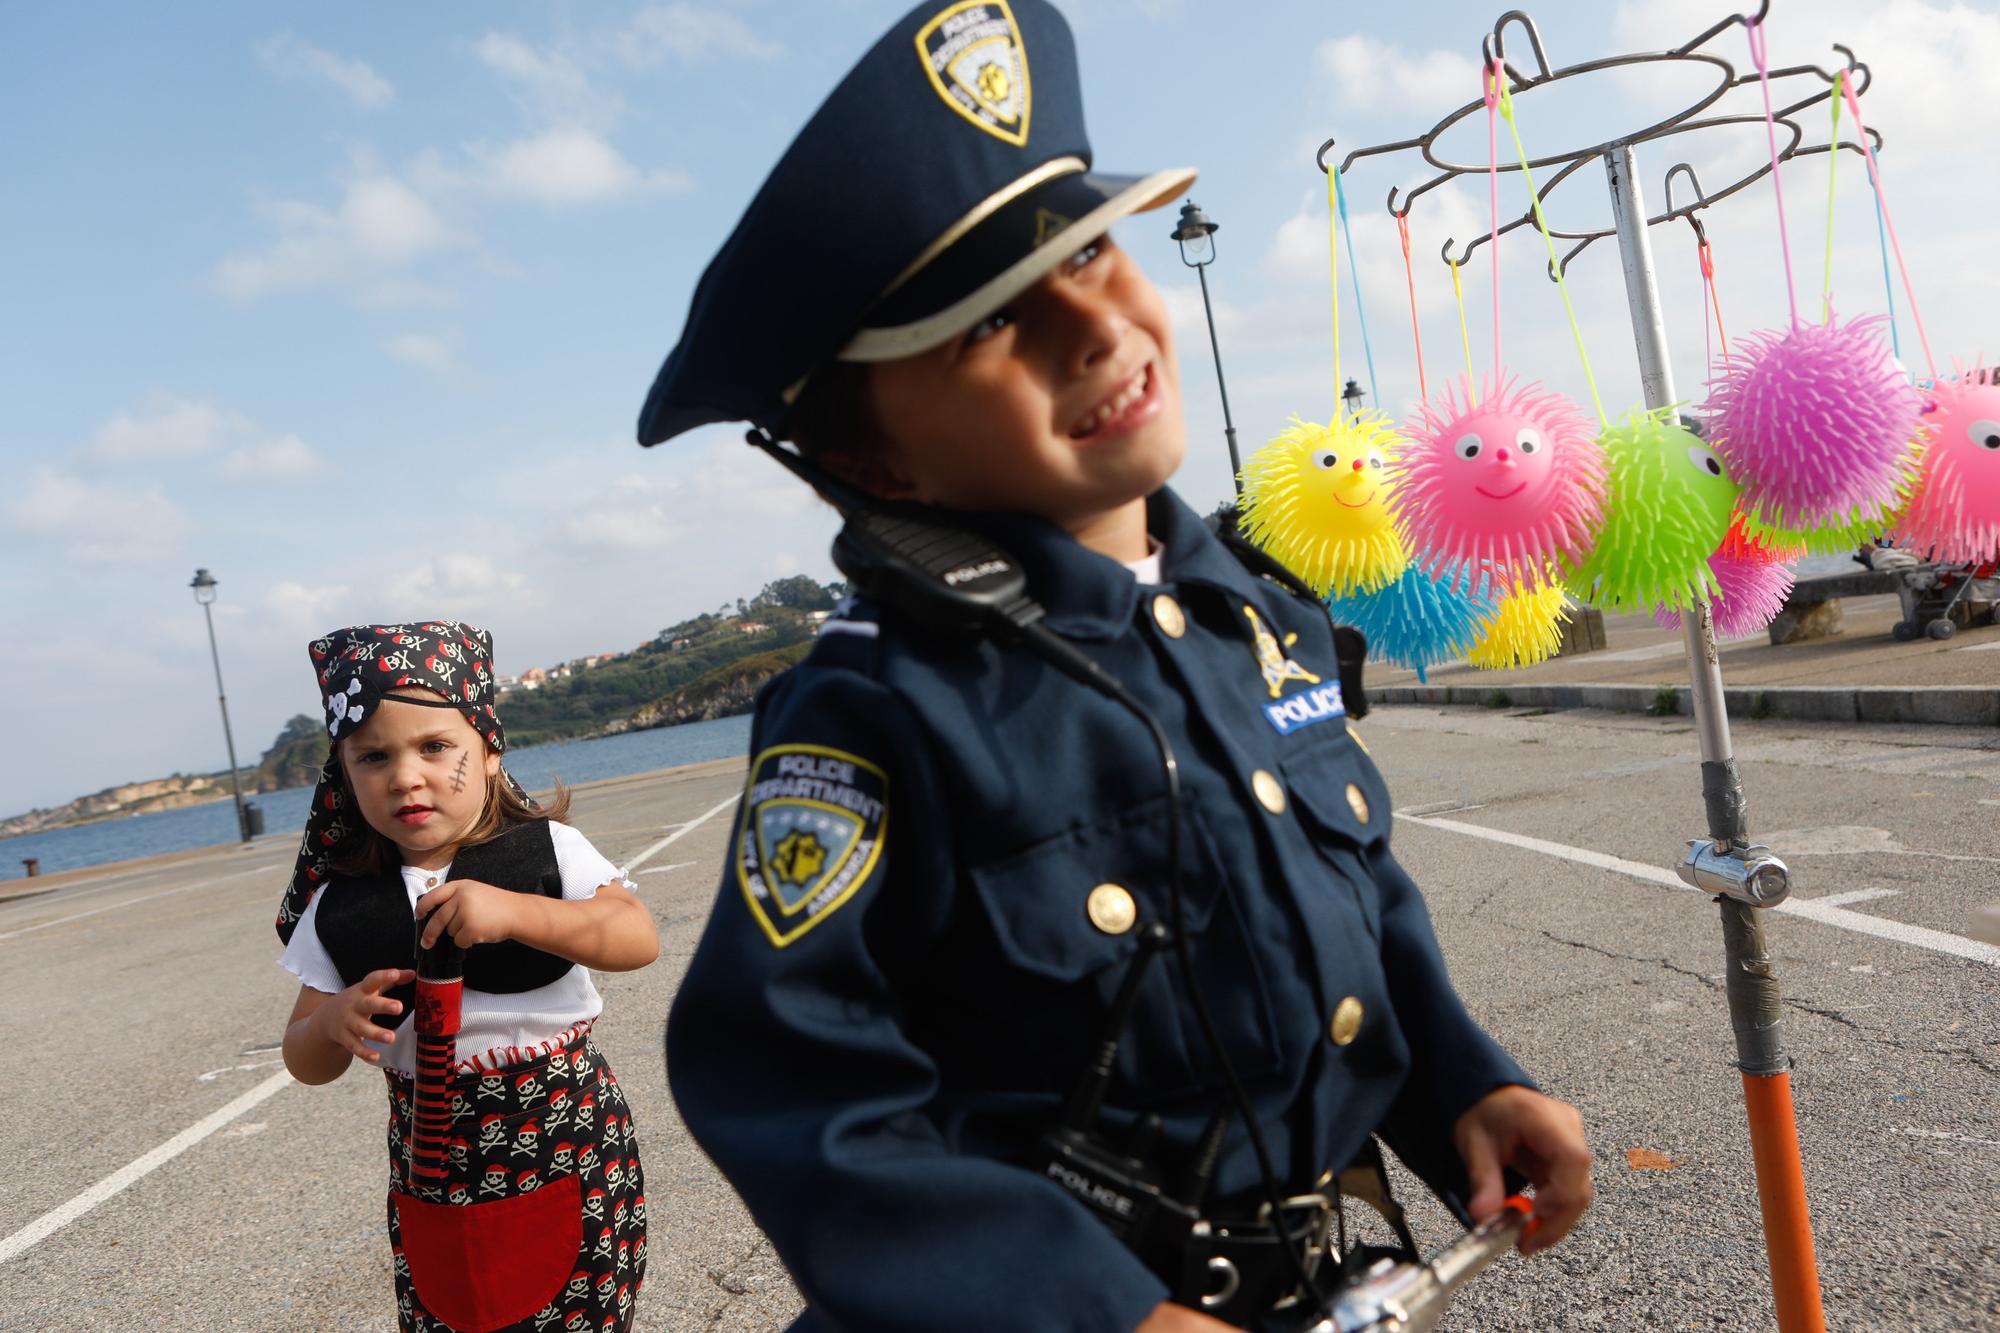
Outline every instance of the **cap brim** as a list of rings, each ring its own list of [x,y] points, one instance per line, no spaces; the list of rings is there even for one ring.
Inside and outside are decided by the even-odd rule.
[[[1186,189],[1196,177],[1194,169],[1176,167],[1137,178],[1078,173],[1057,178],[1019,196],[956,242],[929,274],[919,273],[884,300],[836,358],[861,363],[896,360],[926,352],[965,333],[1103,234],[1121,217],[1163,206]],[[1063,224],[1046,235],[1038,234],[1050,221]],[[1048,206],[1053,202],[1075,211],[1066,215]],[[1031,247],[1021,253],[1022,237],[1027,237]]]

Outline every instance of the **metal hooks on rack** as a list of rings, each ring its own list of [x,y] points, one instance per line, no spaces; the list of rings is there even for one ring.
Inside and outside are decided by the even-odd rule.
[[[1753,14],[1733,14],[1671,51],[1611,56],[1560,68],[1552,67],[1540,29],[1530,15],[1518,8],[1502,14],[1482,40],[1481,52],[1488,68],[1497,61],[1516,93],[1587,73],[1652,64],[1695,64],[1716,70],[1717,83],[1689,107],[1637,132],[1591,147],[1528,160],[1528,168],[1557,167],[1535,193],[1545,212],[1552,191],[1585,164],[1618,150],[1700,130],[1764,121],[1763,114],[1701,115],[1727,94],[1759,80],[1756,72],[1741,74],[1725,57],[1700,48],[1727,30],[1759,24],[1768,16],[1771,0],[1760,0]],[[1385,203],[1393,218],[1407,219],[1419,197],[1459,177],[1484,174],[1495,164],[1453,163],[1437,155],[1436,143],[1448,130],[1486,107],[1483,97],[1467,103],[1415,138],[1350,151],[1335,167],[1328,159],[1337,142],[1329,137],[1314,155],[1321,172],[1346,171],[1360,158],[1416,149],[1437,174],[1411,189],[1392,184]],[[1820,152],[1861,151],[1860,143],[1844,141],[1807,147],[1795,116],[1825,102],[1842,74],[1857,98],[1869,89],[1873,73],[1849,46],[1836,43],[1832,46],[1845,63],[1834,71],[1808,63],[1769,71],[1772,81],[1808,76],[1823,85],[1771,113],[1789,139],[1778,155],[1781,161]],[[1773,167],[1767,162],[1713,194],[1703,189],[1691,165],[1682,160],[1667,172],[1667,211],[1647,220],[1648,226],[1686,216],[1700,225],[1693,215],[1768,176]],[[1593,242],[1615,233],[1608,228],[1581,230],[1551,229],[1550,236],[1577,243],[1549,270],[1552,279]],[[1463,264],[1493,232],[1475,237],[1458,250],[1455,238],[1447,238],[1439,253],[1446,264]],[[1507,58],[1507,41],[1512,28],[1517,42],[1524,36],[1533,57],[1534,73],[1528,76]],[[1697,197],[1691,204],[1676,204],[1673,179],[1684,172]],[[1500,235],[1535,223],[1533,207],[1497,228]],[[1519,162],[1501,162],[1496,167],[1502,172],[1523,170]],[[1878,147],[1882,137],[1871,126],[1868,139]]]

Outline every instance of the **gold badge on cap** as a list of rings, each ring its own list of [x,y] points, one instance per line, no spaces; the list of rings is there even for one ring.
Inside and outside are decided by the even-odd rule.
[[[916,34],[916,48],[932,85],[946,104],[982,129],[1019,148],[1026,142],[1031,104],[1029,75],[1025,50],[1017,24],[1005,0],[963,0],[940,11]]]

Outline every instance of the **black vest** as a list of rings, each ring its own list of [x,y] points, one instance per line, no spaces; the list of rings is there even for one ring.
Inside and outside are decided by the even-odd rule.
[[[316,917],[316,931],[346,985],[352,986],[376,969],[416,967],[417,924],[400,870],[372,878],[333,878],[321,892]],[[474,879],[512,891],[561,898],[562,884],[548,820],[538,819],[515,826],[490,841],[461,849],[449,867],[452,879]],[[575,965],[568,960],[514,941],[476,945],[465,953],[464,978],[467,988],[492,993],[518,993],[553,983]],[[377,1024],[398,1028],[413,1009],[414,984],[387,991],[404,1005],[397,1015],[376,1015]]]

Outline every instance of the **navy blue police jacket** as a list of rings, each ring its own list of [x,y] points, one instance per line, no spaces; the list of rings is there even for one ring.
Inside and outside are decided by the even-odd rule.
[[[1133,713],[1017,649],[944,638],[862,603],[827,624],[807,659],[759,697],[748,783],[715,909],[673,1006],[666,1039],[671,1084],[686,1123],[770,1237],[808,1304],[795,1329],[1131,1331],[1168,1292],[1078,1201],[1022,1164],[1083,1070],[1137,939],[1131,921],[1167,921],[1168,804],[1155,744]],[[1466,1189],[1451,1130],[1460,1113],[1499,1085],[1532,1081],[1471,1019],[1452,989],[1419,890],[1390,854],[1390,794],[1342,709],[1331,625],[1323,608],[1249,572],[1179,499],[1164,489],[1149,500],[1149,530],[1163,548],[1164,585],[1151,586],[1037,517],[954,514],[1017,557],[1052,629],[1095,658],[1160,719],[1180,762],[1184,816],[1184,907],[1195,972],[1289,1191],[1351,1161],[1375,1132],[1455,1209]],[[1172,950],[1153,962],[1122,1047],[1104,1118],[1116,1128],[1149,1111],[1165,1119],[1168,1161],[1184,1157],[1226,1093]],[[1240,1124],[1234,1124],[1212,1193],[1254,1207],[1261,1178]]]

